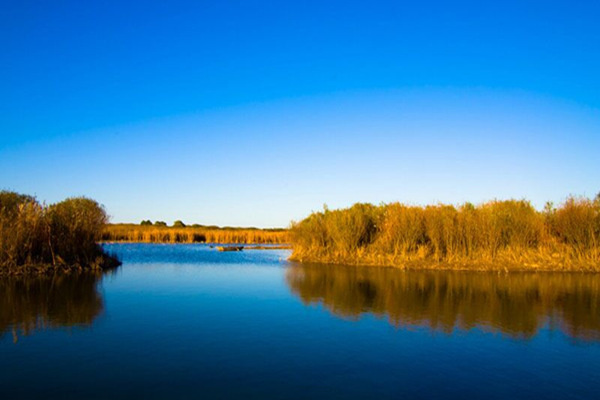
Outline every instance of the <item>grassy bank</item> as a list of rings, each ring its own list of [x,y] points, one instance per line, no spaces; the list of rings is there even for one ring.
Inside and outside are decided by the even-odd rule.
[[[34,197],[3,190],[0,194],[0,275],[39,273],[47,273],[59,271],[88,270],[99,270],[117,266],[119,261],[104,252],[97,242],[107,221],[107,216],[103,208],[95,201],[85,198],[71,198],[52,205],[39,204]]]
[[[379,205],[358,204],[346,209],[315,212],[301,222],[292,224],[290,235],[294,250],[292,260],[340,264],[389,265],[403,268],[501,270],[545,270],[600,271],[600,198],[593,199],[571,197],[556,208],[549,203],[543,211],[538,211],[526,200],[493,201],[478,205],[466,203],[457,207],[452,205],[411,206],[397,203]]]
[[[165,226],[129,224],[110,224],[105,227],[100,238],[108,242],[134,242],[157,243],[229,243],[252,244],[281,244],[290,242],[287,230],[280,229],[234,228],[227,228],[183,226],[175,226],[171,227]]]

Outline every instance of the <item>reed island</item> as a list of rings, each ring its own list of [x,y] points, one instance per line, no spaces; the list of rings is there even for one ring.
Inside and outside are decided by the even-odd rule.
[[[39,203],[34,197],[9,191],[0,191],[0,275],[12,275],[45,274],[57,272],[68,272],[89,270],[98,271],[115,267],[120,264],[117,258],[104,252],[98,241],[108,220],[105,210],[96,201],[83,197],[70,198],[55,204],[48,205]]]
[[[403,268],[475,270],[578,271],[600,271],[600,194],[594,198],[570,197],[557,207],[548,202],[542,211],[538,211],[526,200],[491,201],[477,205],[466,203],[459,206],[442,204],[425,206],[415,206],[398,203],[385,204],[377,206],[370,204],[356,204],[350,208],[315,212],[300,222],[292,223],[290,236],[293,247],[292,261],[361,265],[382,265]]]

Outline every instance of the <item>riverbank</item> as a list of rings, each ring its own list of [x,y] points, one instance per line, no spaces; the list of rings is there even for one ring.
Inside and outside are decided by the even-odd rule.
[[[430,270],[481,271],[522,272],[600,272],[600,265],[597,261],[578,258],[559,253],[513,252],[507,252],[492,259],[484,257],[447,260],[449,259],[439,260],[428,258],[423,259],[385,254],[338,255],[332,254],[303,254],[295,250],[289,260],[304,263],[316,263],[336,265],[361,266],[382,266],[408,270]]]
[[[521,271],[600,271],[600,196],[593,200],[572,197],[557,207],[549,205],[540,213],[526,200],[493,201],[477,205],[466,203],[457,207],[450,205],[412,206],[396,203],[379,205],[358,204],[346,209],[316,212],[300,222],[292,224],[290,235],[293,251],[291,259],[296,261],[335,264],[391,266],[408,269],[433,269]]]
[[[0,268],[0,277],[41,276],[46,276],[81,273],[100,273],[114,269],[122,265],[121,261],[116,256],[108,254],[102,254],[92,261],[86,264],[47,263],[27,264]]]

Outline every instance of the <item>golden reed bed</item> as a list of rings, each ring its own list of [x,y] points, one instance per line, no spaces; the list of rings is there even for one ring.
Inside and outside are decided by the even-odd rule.
[[[477,205],[466,203],[457,207],[450,205],[413,206],[396,203],[379,205],[357,204],[347,209],[316,212],[300,222],[291,224],[290,236],[294,251],[290,259],[305,262],[316,262],[337,264],[384,265],[406,268],[425,269],[522,270],[600,271],[600,195],[593,200],[584,198],[570,198],[558,207],[548,204],[543,211],[538,211],[526,200],[493,201]]]
[[[200,227],[175,227],[145,226],[134,224],[110,224],[105,227],[101,237],[102,241],[109,242],[132,242],[155,243],[229,243],[252,244],[283,244],[289,242],[288,230],[272,229],[229,229],[225,228],[215,229]]]

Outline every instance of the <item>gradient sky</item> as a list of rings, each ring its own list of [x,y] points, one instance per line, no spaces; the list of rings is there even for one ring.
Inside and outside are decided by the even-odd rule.
[[[412,204],[478,202],[496,198],[528,198],[539,208],[547,200],[561,202],[569,193],[591,197],[600,191],[600,2],[595,1],[411,2],[389,1],[302,1],[296,2],[246,1],[46,2],[14,1],[1,4],[0,22],[0,188],[36,195],[41,201],[54,202],[73,195],[86,195],[103,203],[114,222],[136,222],[146,219],[222,225],[285,226],[327,203],[330,208],[345,207],[359,201],[380,202],[400,201]]]

